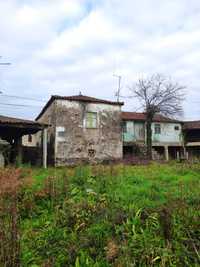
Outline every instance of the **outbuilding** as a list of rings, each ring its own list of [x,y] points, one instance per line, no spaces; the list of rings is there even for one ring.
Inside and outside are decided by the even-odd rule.
[[[187,158],[190,159],[200,159],[200,121],[185,121],[183,125],[183,129],[185,145],[185,149],[187,153]]]
[[[48,126],[47,124],[42,123],[34,121],[21,119],[17,118],[2,116],[0,114],[0,139],[7,141],[10,145],[11,149],[10,150],[9,163],[15,163],[17,159],[19,162],[22,161],[22,138],[24,135],[28,135],[35,134],[40,131],[42,132],[43,156],[43,167],[47,167],[47,132],[46,130]]]

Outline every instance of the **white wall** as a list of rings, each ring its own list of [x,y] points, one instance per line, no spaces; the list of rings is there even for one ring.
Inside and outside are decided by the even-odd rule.
[[[159,122],[156,122],[152,123],[152,139],[153,143],[181,143],[182,141],[182,128],[180,123],[167,123]],[[131,142],[144,140],[146,138],[140,138],[139,140],[139,136],[136,130],[136,126],[142,129],[142,124],[145,129],[145,124],[144,122],[132,121],[126,121],[127,131],[127,133],[124,133],[124,137],[123,140],[127,142]],[[155,134],[155,124],[160,124],[161,126],[161,133],[159,134]],[[179,130],[175,130],[175,126],[179,126]]]
[[[33,141],[29,142],[29,135],[24,135],[22,138],[22,145],[25,146],[32,147],[36,147],[37,145],[37,138],[36,134],[32,134],[31,137],[32,135],[32,140]]]
[[[153,124],[152,122],[152,141],[155,142],[173,143],[178,143],[182,142],[182,128],[180,123],[159,123],[154,122]],[[155,124],[160,124],[161,126],[161,134],[155,134]],[[175,126],[178,126],[179,128],[179,130],[175,130]]]

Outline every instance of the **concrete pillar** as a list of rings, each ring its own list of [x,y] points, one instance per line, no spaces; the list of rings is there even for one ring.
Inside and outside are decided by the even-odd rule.
[[[164,147],[165,153],[165,160],[168,161],[169,161],[169,153],[168,146],[166,146]]]
[[[47,130],[48,129],[44,128],[42,134],[43,140],[42,145],[43,143],[43,167],[46,168],[47,168]]]
[[[180,152],[179,151],[175,152],[177,153],[176,158],[177,156],[177,160],[180,160]]]

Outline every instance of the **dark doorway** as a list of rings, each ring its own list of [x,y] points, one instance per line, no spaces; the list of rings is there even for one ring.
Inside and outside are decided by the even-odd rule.
[[[169,152],[169,159],[173,160],[180,159],[182,156],[183,152],[181,148],[182,147],[170,147],[168,148]]]
[[[123,157],[125,158],[129,158],[133,156],[133,146],[124,146],[123,149]]]

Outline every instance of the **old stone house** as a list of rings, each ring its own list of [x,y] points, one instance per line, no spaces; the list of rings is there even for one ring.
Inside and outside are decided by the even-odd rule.
[[[182,122],[165,117],[157,114],[154,118],[152,125],[152,134],[153,158],[156,159],[167,159],[165,160],[180,158],[181,154],[183,154],[183,145],[182,126]],[[145,152],[146,134],[146,117],[145,113],[127,112],[122,112],[123,128],[123,149],[124,157],[134,155],[138,153]]]
[[[45,123],[50,125],[47,131],[47,152],[48,163],[55,166],[59,166],[76,163],[81,161],[100,162],[111,160],[117,160],[122,158],[122,146],[121,123],[121,106],[124,104],[120,102],[114,102],[81,95],[75,96],[52,96],[36,119],[39,123]]]

